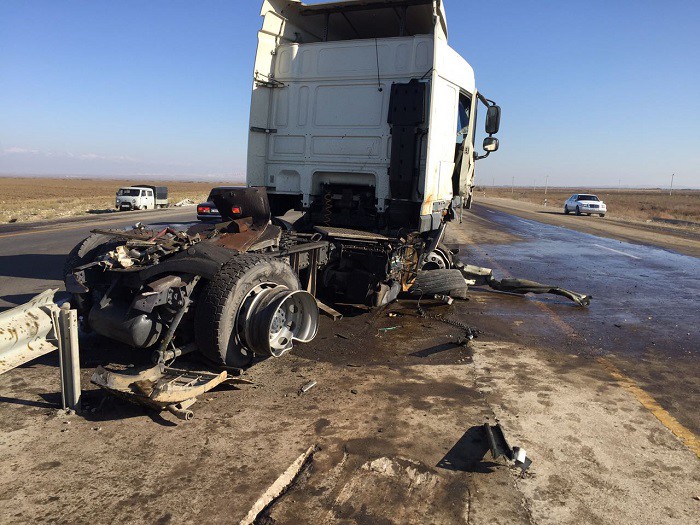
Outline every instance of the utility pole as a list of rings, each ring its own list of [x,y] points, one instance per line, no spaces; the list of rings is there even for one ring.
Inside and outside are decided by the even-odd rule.
[[[495,188],[495,176],[492,176],[492,187]]]
[[[618,192],[622,191],[621,190],[621,179],[618,179]]]
[[[514,191],[514,175],[512,178],[512,183],[511,192],[513,195]]]
[[[545,188],[544,192],[545,196],[547,194],[548,184],[548,175],[546,175]]]
[[[672,174],[670,187],[669,194],[670,195],[672,194],[673,184],[675,174],[676,173]]]

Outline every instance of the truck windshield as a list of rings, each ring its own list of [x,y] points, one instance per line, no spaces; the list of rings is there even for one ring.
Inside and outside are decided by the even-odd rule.
[[[125,196],[134,197],[139,196],[140,190],[136,189],[119,189],[117,193],[118,196]]]

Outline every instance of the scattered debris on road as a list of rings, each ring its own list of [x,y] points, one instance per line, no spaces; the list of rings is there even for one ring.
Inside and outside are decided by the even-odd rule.
[[[493,459],[503,456],[514,462],[515,466],[519,467],[523,473],[527,470],[532,463],[531,459],[527,457],[525,449],[516,446],[512,447],[508,444],[500,424],[492,425],[485,423],[483,428],[488,440]]]
[[[300,395],[307,392],[313,388],[318,383],[314,380],[312,380],[304,384],[300,389]]]
[[[562,296],[571,300],[580,306],[589,306],[592,296],[579,293],[559,287],[550,285],[543,284],[524,279],[512,278],[505,278],[498,281],[493,275],[493,270],[489,268],[478,267],[471,265],[462,265],[460,269],[465,278],[473,280],[475,285],[487,285],[497,291],[520,294],[524,295],[528,293],[541,294],[550,294]]]
[[[260,497],[254,504],[246,516],[240,521],[240,525],[251,525],[255,523],[259,515],[267,508],[289,488],[303,468],[312,460],[317,445],[312,445],[293,462],[282,475],[279,476],[275,481]]]
[[[104,389],[110,393],[134,403],[158,410],[167,410],[180,419],[189,420],[193,418],[194,414],[189,408],[196,401],[197,397],[225,382],[250,384],[250,381],[241,378],[231,377],[225,371],[218,374],[213,373],[170,368],[160,363],[154,367],[134,373],[124,373],[108,370],[100,366],[96,370],[91,379],[92,383]]]

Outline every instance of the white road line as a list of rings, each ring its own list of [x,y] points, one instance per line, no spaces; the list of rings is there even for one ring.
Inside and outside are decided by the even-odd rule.
[[[487,209],[486,211],[489,213],[495,214],[497,212],[495,212],[491,210]]]
[[[599,244],[592,244],[595,246],[626,256],[635,259],[641,259],[640,257],[626,253],[626,252],[621,251],[607,247],[603,246]]]
[[[517,221],[527,225],[530,226],[531,224],[531,222],[523,220],[517,219],[516,219]]]

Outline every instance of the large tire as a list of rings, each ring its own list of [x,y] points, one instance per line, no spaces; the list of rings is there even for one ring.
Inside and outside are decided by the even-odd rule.
[[[568,215],[570,212],[567,206],[564,206],[564,214]]]
[[[94,261],[97,256],[102,255],[116,248],[120,244],[124,244],[116,238],[108,235],[100,234],[93,234],[88,237],[76,245],[69,253],[63,267],[63,278],[65,283],[67,275],[72,273],[75,268]]]
[[[434,294],[450,294],[454,291],[463,292],[467,287],[464,277],[459,269],[438,269],[418,272],[417,276],[409,291],[410,295],[421,296],[428,296]]]
[[[251,362],[253,355],[242,348],[234,334],[237,329],[234,325],[237,314],[245,298],[254,287],[262,283],[270,282],[285,286],[291,290],[300,290],[299,280],[289,265],[279,259],[255,254],[241,254],[228,261],[208,284],[197,302],[195,316],[195,339],[200,352],[219,365],[238,368],[246,366]]]
[[[581,215],[580,207],[577,204],[576,209],[576,215],[579,216]]]

